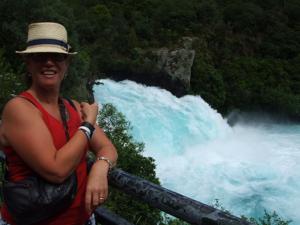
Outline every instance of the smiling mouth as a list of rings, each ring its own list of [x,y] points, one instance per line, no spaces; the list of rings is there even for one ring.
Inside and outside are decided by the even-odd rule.
[[[56,75],[56,71],[50,70],[46,70],[48,71],[42,71],[42,73],[41,74],[47,77],[54,77],[52,76]]]

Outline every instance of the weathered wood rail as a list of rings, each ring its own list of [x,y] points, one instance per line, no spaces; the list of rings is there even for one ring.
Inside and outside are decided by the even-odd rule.
[[[113,169],[109,175],[109,184],[114,187],[138,200],[148,204],[153,207],[165,212],[191,224],[200,225],[252,225],[248,222],[230,214],[187,197],[150,182],[146,180],[128,173],[120,169]],[[132,225],[132,224],[102,207],[99,207],[96,211],[96,219],[104,225]]]

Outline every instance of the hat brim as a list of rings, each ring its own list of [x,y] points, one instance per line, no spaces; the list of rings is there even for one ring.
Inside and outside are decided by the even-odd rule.
[[[42,45],[44,46],[40,46],[28,47],[23,51],[16,51],[17,54],[23,54],[40,53],[61,53],[70,55],[74,55],[78,53],[76,52],[68,52],[63,49],[59,48],[55,46],[48,46]]]

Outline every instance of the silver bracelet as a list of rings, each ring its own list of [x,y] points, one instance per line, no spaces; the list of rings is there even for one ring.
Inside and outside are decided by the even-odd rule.
[[[103,160],[107,162],[109,166],[109,170],[111,170],[113,167],[114,166],[110,159],[106,158],[108,157],[99,156],[101,157],[97,157],[96,160],[99,161],[99,160]]]
[[[89,141],[91,138],[91,134],[90,130],[86,127],[84,126],[80,126],[78,129],[82,131],[83,131]]]

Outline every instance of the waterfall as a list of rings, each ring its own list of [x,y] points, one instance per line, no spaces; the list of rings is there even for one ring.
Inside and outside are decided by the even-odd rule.
[[[103,104],[110,103],[116,106],[118,110],[124,114],[133,127],[132,134],[135,140],[146,143],[144,155],[154,157],[157,166],[156,171],[163,186],[207,204],[212,204],[217,198],[224,207],[234,214],[258,217],[263,215],[265,209],[269,211],[275,210],[283,219],[292,219],[294,224],[300,224],[300,172],[300,125],[294,124],[283,124],[255,122],[247,123],[239,123],[232,127],[228,125],[225,119],[199,96],[186,96],[179,98],[175,97],[168,91],[154,87],[149,87],[130,81],[117,82],[105,79],[100,81],[104,84],[93,87],[97,101]]]

